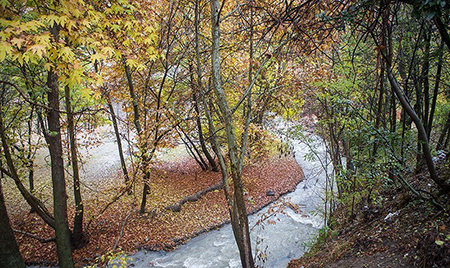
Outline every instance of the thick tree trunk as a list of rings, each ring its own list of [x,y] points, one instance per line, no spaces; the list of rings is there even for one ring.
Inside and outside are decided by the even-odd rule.
[[[10,223],[5,204],[2,189],[2,178],[0,178],[0,267],[7,268],[25,268],[26,266],[22,258]]]
[[[48,73],[47,84],[49,89],[47,93],[49,110],[47,116],[49,134],[47,138],[51,161],[51,170],[53,190],[53,197],[57,253],[59,261],[59,266],[63,268],[69,268],[74,267],[72,256],[71,239],[71,235],[68,224],[67,209],[67,200],[63,158],[63,153],[61,139],[59,91],[58,77],[54,69],[50,69]],[[55,42],[59,42],[59,30],[56,24],[51,30]]]
[[[68,130],[70,146],[70,152],[73,175],[73,181],[75,208],[75,213],[74,220],[72,241],[74,246],[78,248],[82,246],[83,234],[83,220],[84,208],[81,195],[80,180],[78,160],[77,147],[75,131],[75,125],[73,113],[72,108],[70,92],[70,89],[67,85],[65,88],[65,101],[67,114]]]
[[[219,12],[220,6],[218,0],[211,0],[212,44],[212,74],[213,86],[219,108],[223,117],[228,146],[231,169],[231,173],[233,181],[234,197],[234,204],[233,211],[237,213],[238,226],[232,226],[236,241],[239,247],[241,262],[243,268],[254,268],[254,262],[252,254],[248,221],[244,198],[241,171],[239,161],[239,157],[234,126],[233,122],[231,109],[229,108],[227,100],[221,84],[220,63],[220,58],[219,54],[220,46],[220,27]]]

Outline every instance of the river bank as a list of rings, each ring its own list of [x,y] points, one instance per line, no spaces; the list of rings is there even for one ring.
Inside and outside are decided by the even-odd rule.
[[[139,196],[142,186],[138,183],[132,196],[125,195],[115,202],[103,214],[99,213],[121,190],[119,181],[113,184],[102,193],[93,193],[86,202],[87,219],[86,226],[92,218],[87,234],[88,243],[82,248],[74,251],[74,258],[78,266],[85,265],[90,265],[101,262],[101,256],[106,254],[114,247],[129,255],[139,249],[162,250],[172,250],[199,233],[211,230],[225,223],[229,217],[223,191],[214,191],[207,194],[198,201],[185,203],[180,212],[174,212],[163,209],[169,205],[177,202],[183,198],[220,181],[220,172],[201,171],[193,161],[188,159],[180,159],[176,162],[161,163],[159,168],[152,172],[150,201],[148,212],[144,214],[138,214]],[[302,173],[301,169],[292,156],[278,158],[277,157],[258,162],[244,168],[244,180],[249,211],[256,210],[272,202],[285,193],[293,190],[302,178]],[[55,243],[42,243],[32,237],[18,233],[17,237],[23,257],[29,265],[56,266]],[[52,230],[41,221],[35,214],[21,213],[11,218],[14,229],[45,239],[49,239],[54,235]],[[69,210],[69,218],[73,217],[73,211]],[[273,195],[267,195],[268,191],[272,191]]]
[[[431,203],[420,199],[407,189],[396,184],[385,187],[378,192],[378,202],[369,206],[359,207],[353,220],[349,218],[349,213],[341,208],[337,210],[331,218],[328,234],[321,236],[310,252],[300,259],[295,259],[290,262],[288,268],[329,268],[348,267],[352,268],[375,267],[388,267],[392,268],[409,267],[450,267],[450,197],[446,195],[439,195],[438,190],[435,186],[427,182],[428,173],[425,169],[416,174],[410,174],[407,179],[414,187],[422,192],[429,192],[436,196],[436,200],[444,209],[438,208]],[[440,176],[448,178],[450,171],[447,163],[440,162],[436,164]]]

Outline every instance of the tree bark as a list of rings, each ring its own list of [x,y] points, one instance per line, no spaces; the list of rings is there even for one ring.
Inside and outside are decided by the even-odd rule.
[[[195,16],[194,20],[195,28],[195,49],[197,80],[197,92],[193,93],[195,109],[198,115],[197,120],[197,124],[199,135],[199,139],[201,146],[202,150],[204,153],[211,167],[212,171],[219,171],[218,165],[207,149],[203,134],[200,116],[200,110],[198,104],[198,99],[196,94],[198,91],[201,95],[200,98],[204,101],[202,82],[202,74],[200,56],[200,38],[199,40],[200,32],[200,4],[199,0],[195,0]],[[205,106],[204,109],[208,109]]]
[[[447,45],[448,49],[450,49],[450,37],[446,29],[444,24],[439,16],[436,15],[434,18],[434,20],[436,27],[437,27],[443,42]]]
[[[68,130],[70,146],[70,152],[73,175],[73,186],[75,206],[75,213],[74,218],[72,239],[73,245],[77,248],[82,247],[83,233],[83,222],[84,206],[82,201],[80,183],[77,147],[75,131],[75,125],[71,102],[70,89],[67,85],[65,88],[65,101],[67,114]]]
[[[444,180],[439,177],[436,172],[430,151],[428,139],[426,131],[420,119],[403,94],[400,87],[394,77],[389,67],[388,68],[388,78],[393,89],[402,106],[405,111],[413,121],[418,131],[419,142],[421,142],[423,147],[422,153],[429,171],[431,179],[441,188],[444,193],[448,193],[450,190],[450,185],[446,184]]]
[[[110,112],[111,118],[113,124],[114,132],[116,137],[121,166],[125,181],[125,184],[127,188],[127,192],[129,195],[132,194],[132,187],[127,168],[123,151],[123,147],[122,144],[116,116],[112,103],[110,98],[108,96],[107,104]]]
[[[196,94],[194,91],[193,95],[194,107],[197,114],[196,122],[199,140],[201,148],[203,153],[207,159],[212,171],[216,171],[215,172],[219,171],[218,168],[217,164],[207,148],[205,140],[203,134],[202,125],[200,115],[200,111],[198,106],[198,102]]]
[[[219,12],[220,6],[218,0],[211,0],[212,48],[212,78],[214,91],[217,98],[217,103],[222,115],[225,128],[228,146],[231,169],[231,173],[233,181],[234,197],[233,196],[234,204],[233,211],[236,212],[239,226],[233,226],[233,231],[240,251],[241,263],[244,268],[254,268],[254,262],[252,254],[248,221],[243,192],[242,177],[239,161],[240,161],[238,151],[234,126],[231,109],[230,109],[224,92],[221,84],[220,63],[220,27]]]
[[[444,125],[443,130],[442,130],[440,135],[439,138],[436,149],[439,150],[441,150],[445,148],[444,143],[446,136],[450,128],[450,111],[447,115],[447,119]]]
[[[144,183],[142,199],[140,209],[140,213],[144,213],[147,201],[147,195],[150,190],[149,184],[150,175],[149,166],[150,158],[147,152],[147,144],[146,140],[142,145],[140,140],[143,133],[139,119],[140,119],[140,113],[138,105],[137,97],[135,93],[134,86],[131,74],[131,71],[125,59],[123,59],[123,62],[127,80],[130,96],[132,100],[133,111],[134,115],[134,123],[138,137],[139,147],[140,151],[142,168],[144,173],[144,177],[143,179]]]
[[[50,226],[55,230],[55,220],[42,202],[30,193],[22,183],[19,176],[11,155],[10,148],[6,134],[1,111],[0,112],[0,133],[2,144],[3,151],[9,171],[7,175],[12,178],[21,194],[32,209],[35,212]]]
[[[10,223],[6,208],[2,190],[2,178],[0,178],[0,267],[9,268],[25,268],[26,266],[22,258]]]
[[[53,197],[57,253],[59,261],[59,266],[63,268],[70,268],[74,267],[72,256],[71,239],[71,235],[68,224],[67,209],[67,200],[63,158],[63,153],[61,139],[60,112],[58,76],[53,68],[48,71],[47,84],[49,89],[47,93],[49,110],[47,116],[49,134],[47,141],[49,148],[51,163],[51,168],[53,191]],[[56,25],[50,29],[55,42],[59,42],[59,27]]]
[[[423,64],[421,76],[422,86],[423,84],[424,98],[423,100],[424,104],[424,112],[422,117],[423,119],[423,123],[424,127],[427,131],[427,135],[428,139],[430,138],[428,130],[428,126],[430,109],[430,85],[429,80],[430,58],[430,41],[431,37],[430,34],[425,33],[424,37],[425,41],[424,63]]]
[[[427,126],[427,133],[428,137],[430,137],[432,129],[433,124],[434,116],[439,90],[443,61],[443,51],[444,53],[443,47],[443,43],[441,43],[439,50],[438,63],[437,67],[436,76],[434,87],[433,96],[431,104],[431,108],[430,112],[429,119]]]

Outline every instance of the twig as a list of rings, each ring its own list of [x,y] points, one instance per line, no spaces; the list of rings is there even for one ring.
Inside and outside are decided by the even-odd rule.
[[[28,236],[37,240],[42,243],[47,243],[51,242],[56,241],[56,237],[48,238],[50,239],[45,239],[30,233],[24,231],[13,229],[14,232],[22,234]]]
[[[99,218],[111,205],[117,201],[127,192],[128,188],[127,186],[119,195],[115,196],[111,202],[107,204],[99,214],[95,217],[90,219],[90,220],[87,225],[86,230],[88,230],[93,220]]]
[[[112,249],[114,252],[117,247],[122,236],[123,236],[124,228],[126,224],[128,219],[132,213],[134,205],[135,205],[135,201],[134,200],[130,207],[130,209],[128,215],[127,215],[122,223],[122,224],[119,235]]]
[[[423,191],[421,192],[424,192],[430,195],[430,197],[426,197],[422,195],[419,191],[421,191],[422,190],[417,190],[403,178],[403,176],[399,174],[393,174],[393,173],[389,171],[389,173],[391,173],[401,180],[400,181],[403,183],[404,187],[405,186],[413,193],[418,197],[423,200],[430,202],[433,205],[440,210],[444,210],[444,207],[439,203],[435,200],[435,199],[430,193]]]

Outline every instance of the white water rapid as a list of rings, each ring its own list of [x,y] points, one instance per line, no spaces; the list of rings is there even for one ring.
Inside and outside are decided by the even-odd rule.
[[[262,263],[261,258],[256,261],[259,266],[272,268],[285,267],[292,258],[299,258],[309,247],[314,241],[319,229],[323,227],[323,218],[322,213],[324,205],[324,199],[326,179],[326,175],[332,173],[332,165],[326,165],[326,149],[322,139],[316,136],[311,136],[307,144],[297,140],[292,141],[296,160],[304,171],[305,179],[299,183],[295,191],[284,196],[280,200],[249,217],[251,228],[255,226],[251,233],[253,250],[264,259],[266,263]],[[131,256],[130,266],[137,267],[209,268],[216,267],[241,267],[238,250],[233,235],[230,223],[218,230],[214,230],[200,235],[192,239],[172,252],[157,252],[142,250]],[[270,208],[274,209],[281,201],[290,202],[292,206],[284,207],[284,213],[278,213],[269,219],[276,221],[276,225],[265,222],[264,229],[260,225],[254,225]],[[276,128],[280,128],[280,124]]]

